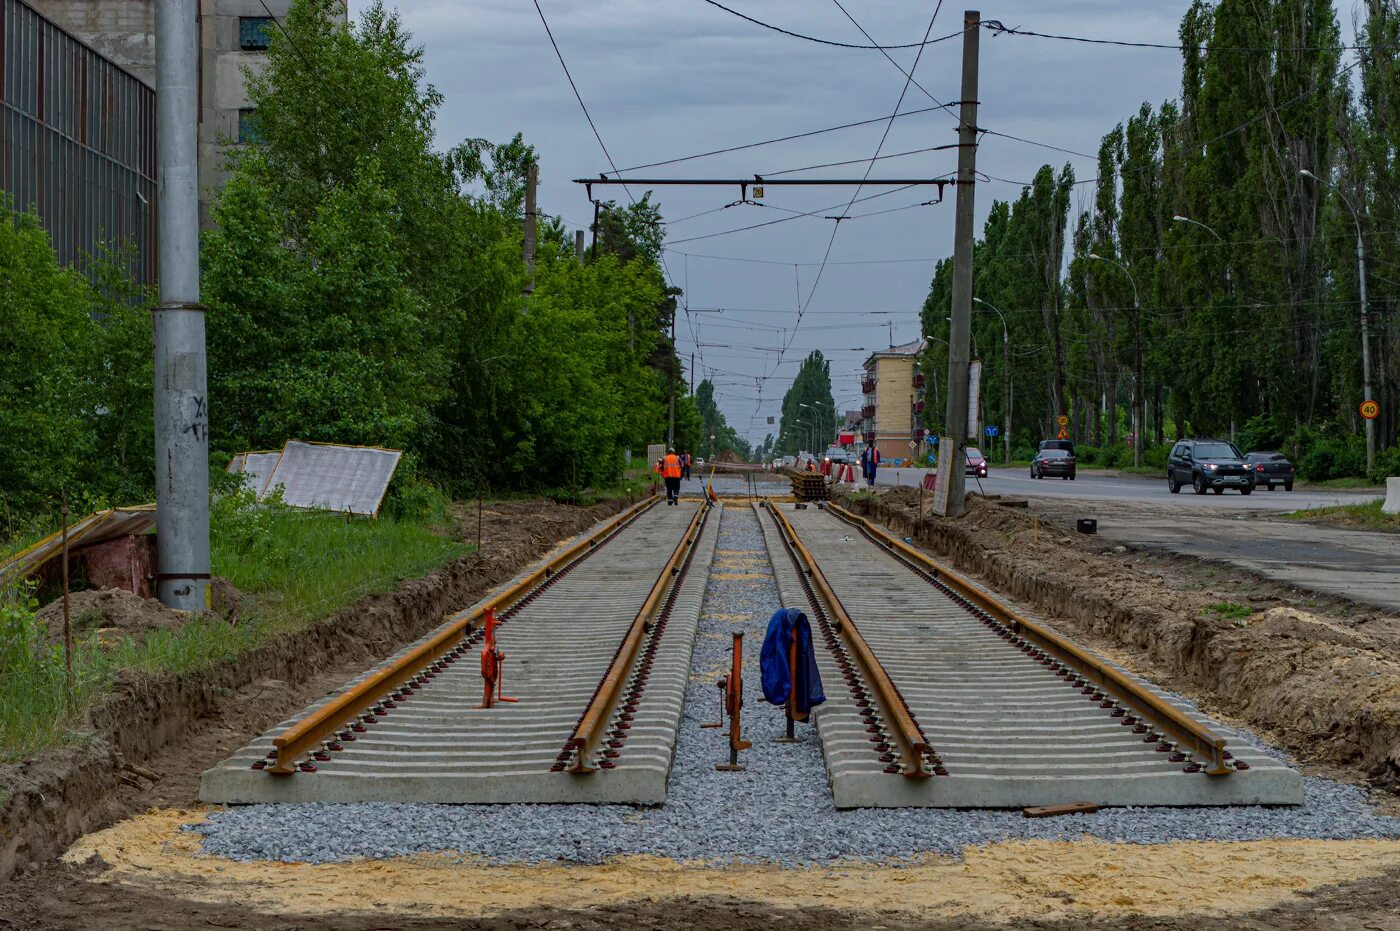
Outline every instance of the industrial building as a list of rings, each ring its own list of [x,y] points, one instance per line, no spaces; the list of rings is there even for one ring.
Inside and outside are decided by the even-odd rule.
[[[34,209],[48,231],[60,261],[81,268],[105,246],[131,249],[133,275],[141,282],[155,281],[156,167],[154,90],[116,62],[93,50],[21,0],[0,0],[0,129],[0,190],[19,210]]]

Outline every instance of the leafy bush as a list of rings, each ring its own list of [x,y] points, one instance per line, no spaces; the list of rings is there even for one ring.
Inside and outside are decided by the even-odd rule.
[[[1238,434],[1239,444],[1242,452],[1279,450],[1283,448],[1288,438],[1288,425],[1282,417],[1266,414],[1260,414],[1248,420]]]
[[[1374,466],[1368,476],[1370,480],[1379,484],[1384,483],[1386,478],[1394,476],[1400,476],[1400,445],[1377,451]]]
[[[1142,461],[1145,466],[1161,469],[1165,469],[1172,444],[1145,446]]]
[[[1293,436],[1292,443],[1299,451],[1296,461],[1299,476],[1312,481],[1319,481],[1363,475],[1365,470],[1365,440],[1361,437],[1352,435],[1336,424],[1327,424],[1320,428],[1303,427]]]

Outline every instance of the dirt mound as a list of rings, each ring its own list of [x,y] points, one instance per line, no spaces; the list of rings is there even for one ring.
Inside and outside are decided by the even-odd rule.
[[[844,504],[901,534],[909,534],[960,570],[980,577],[991,587],[1038,611],[1045,619],[1090,646],[1100,648],[1163,685],[1188,694],[1215,715],[1254,727],[1307,763],[1345,767],[1388,789],[1400,788],[1400,637],[1394,628],[1370,624],[1343,606],[1318,608],[1310,595],[1234,569],[1219,578],[1219,564],[1195,563],[1109,546],[1025,510],[970,496],[964,516],[951,520],[916,512],[917,500],[908,489],[889,489],[873,495],[841,495]]]
[[[95,634],[105,642],[128,636],[137,636],[156,630],[179,628],[192,617],[192,613],[169,608],[154,599],[148,600],[124,589],[102,589],[75,592],[69,595],[71,624],[74,638],[79,639]],[[39,611],[37,617],[46,624],[51,642],[60,642],[64,639],[62,598],[52,602]]]
[[[178,628],[195,616],[190,612],[169,608],[156,599],[146,599],[123,589],[100,589],[74,592],[69,595],[69,612],[74,639],[79,639],[94,635],[104,642],[111,642],[124,637],[137,637],[153,631]],[[245,596],[227,580],[216,578],[210,582],[210,603],[212,612],[235,623],[242,611]],[[49,641],[57,644],[63,640],[63,605],[60,597],[42,608],[35,616],[47,626]]]

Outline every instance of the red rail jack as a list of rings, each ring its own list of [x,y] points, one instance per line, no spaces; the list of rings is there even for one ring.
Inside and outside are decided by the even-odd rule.
[[[487,608],[485,614],[485,638],[481,656],[481,670],[484,681],[484,692],[483,703],[477,708],[486,709],[494,707],[497,702],[515,703],[519,699],[507,697],[501,694],[503,666],[505,653],[498,648],[495,636],[497,621],[493,609]]]
[[[718,771],[742,772],[746,767],[738,762],[738,751],[749,749],[753,744],[741,737],[742,680],[742,632],[734,632],[733,637],[732,665],[730,674],[718,680],[716,684],[721,692],[721,721],[701,726],[707,728],[719,728],[723,726],[723,718],[727,715],[729,719],[729,759],[727,763],[715,764]]]

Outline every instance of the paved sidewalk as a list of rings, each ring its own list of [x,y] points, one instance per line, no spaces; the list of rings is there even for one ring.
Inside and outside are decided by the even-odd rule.
[[[1099,537],[1140,549],[1220,560],[1287,584],[1392,609],[1400,609],[1400,534],[1346,529],[1264,516],[1259,513],[1202,512],[1184,513],[1171,507],[1101,501],[1087,502],[1051,501],[1043,498],[1033,502],[1037,510],[1065,521],[1077,517],[1097,517]]]

